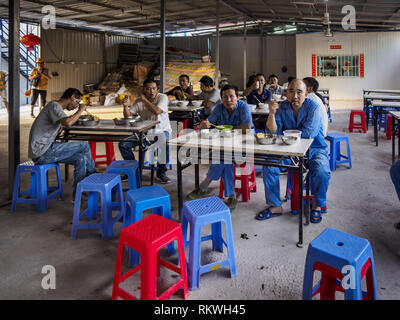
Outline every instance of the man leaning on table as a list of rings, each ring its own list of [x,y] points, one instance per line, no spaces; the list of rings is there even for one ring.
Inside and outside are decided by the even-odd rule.
[[[323,128],[320,114],[318,108],[318,104],[314,101],[306,97],[307,93],[307,88],[305,84],[302,80],[295,79],[289,85],[287,93],[287,99],[279,104],[274,101],[270,103],[269,107],[270,111],[267,123],[267,127],[270,132],[281,134],[285,130],[300,130],[302,133],[301,138],[314,139],[310,147],[310,159],[309,166],[311,182],[311,194],[313,195],[311,216],[310,221],[313,223],[318,223],[322,220],[321,213],[321,208],[326,207],[326,194],[328,189],[330,178],[330,171],[328,155],[328,147],[324,139]],[[263,220],[282,215],[282,202],[280,198],[280,194],[279,175],[283,168],[263,166],[263,175],[266,203],[268,207],[256,215],[256,220]],[[283,163],[291,160],[285,159]]]
[[[250,130],[254,128],[249,106],[244,102],[239,100],[238,89],[236,86],[230,85],[225,85],[221,90],[222,103],[216,106],[216,107],[210,115],[207,120],[203,120],[200,125],[200,129],[207,129],[211,128],[211,124],[218,125],[231,125],[235,128],[233,129]],[[207,189],[213,180],[218,181],[221,177],[223,181],[225,189],[225,197],[228,198],[226,203],[232,211],[236,208],[237,201],[235,193],[234,176],[234,163],[227,164],[222,163],[218,164],[211,164],[206,177],[201,183],[199,189],[196,189],[186,196],[189,201],[207,196]]]
[[[184,92],[184,94],[188,100],[204,100],[202,104],[205,108],[205,117],[209,116],[216,106],[221,103],[220,90],[214,87],[214,82],[212,78],[208,76],[203,76],[200,80],[200,85],[201,93],[198,95],[191,95]]]
[[[170,180],[166,174],[167,169],[166,165],[169,159],[169,146],[167,142],[169,140],[172,131],[168,114],[168,98],[166,94],[160,93],[158,91],[157,83],[152,79],[146,79],[143,83],[143,89],[139,99],[138,97],[130,108],[128,98],[123,99],[123,113],[125,118],[138,113],[143,120],[157,120],[161,122],[156,125],[154,133],[157,135],[153,141],[154,142],[160,138],[161,147],[159,151],[158,158],[160,160],[157,165],[157,172],[156,176],[160,183],[169,183]],[[139,146],[140,143],[136,136],[131,136],[127,141],[119,142],[119,149],[124,160],[135,160],[132,148]],[[160,153],[165,150],[165,154]]]
[[[68,88],[63,94],[60,99],[49,102],[40,112],[34,121],[31,128],[29,136],[29,148],[28,155],[35,164],[62,163],[74,165],[73,198],[75,198],[75,193],[78,182],[87,176],[96,172],[89,145],[87,141],[75,142],[62,142],[54,141],[61,127],[70,127],[75,123],[86,109],[86,105],[79,103],[83,94],[78,89],[72,88]],[[64,111],[66,110],[70,111],[79,108],[73,115],[68,116]]]

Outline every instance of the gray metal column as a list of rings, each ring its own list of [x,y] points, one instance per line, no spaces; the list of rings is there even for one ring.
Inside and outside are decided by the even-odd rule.
[[[161,30],[160,35],[160,43],[161,41],[160,50],[161,48],[160,57],[160,91],[162,94],[165,90],[165,81],[166,51],[166,16],[165,18],[166,1],[164,0],[160,0],[160,26]]]
[[[220,4],[219,0],[217,0],[216,3],[216,56],[215,60],[216,64],[216,72],[215,83],[215,87],[218,88],[219,84],[219,72],[220,68],[219,63],[220,60],[219,55],[220,50],[220,46],[219,23],[219,12]]]
[[[247,18],[245,15],[244,20],[244,29],[243,48],[243,90],[247,89],[246,88],[247,80],[247,28],[246,21],[247,23]]]
[[[9,163],[9,197],[12,198],[13,185],[16,167],[20,162],[20,98],[19,55],[20,51],[19,44],[20,18],[20,0],[9,0],[9,56],[8,60],[9,86],[8,90],[9,96],[9,120],[8,141]]]

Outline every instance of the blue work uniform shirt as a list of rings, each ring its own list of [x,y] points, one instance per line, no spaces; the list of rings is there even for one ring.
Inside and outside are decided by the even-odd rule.
[[[310,148],[328,148],[324,138],[322,120],[321,116],[318,109],[319,107],[317,103],[310,98],[306,98],[302,106],[298,111],[297,120],[296,118],[290,102],[286,100],[280,103],[280,106],[276,113],[275,118],[278,129],[277,133],[281,135],[284,130],[298,130],[302,131],[302,138],[310,139],[314,139],[314,140]]]
[[[252,120],[252,116],[250,110],[250,108],[246,102],[238,100],[235,110],[231,117],[230,117],[226,107],[222,104],[218,104],[209,116],[208,121],[216,125],[230,125],[234,126],[245,125],[249,125],[254,130],[254,125]]]
[[[272,92],[267,89],[265,87],[263,91],[260,95],[257,90],[253,90],[247,97],[247,103],[250,104],[255,104],[258,106],[259,102],[264,103],[272,100]],[[259,101],[256,100],[258,99]]]

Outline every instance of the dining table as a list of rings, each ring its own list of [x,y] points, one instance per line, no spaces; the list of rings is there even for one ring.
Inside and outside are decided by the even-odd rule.
[[[193,165],[195,172],[194,187],[199,189],[199,165],[204,164],[232,161],[238,164],[247,163],[263,166],[272,166],[284,168],[290,171],[297,172],[301,178],[299,181],[299,202],[305,206],[299,205],[298,236],[298,241],[296,245],[299,247],[303,247],[303,220],[305,215],[306,225],[308,225],[310,220],[310,196],[309,173],[309,149],[314,139],[300,139],[296,144],[290,145],[285,145],[278,135],[275,144],[266,145],[258,143],[253,133],[248,132],[245,134],[240,133],[231,137],[225,137],[221,134],[212,139],[204,137],[201,129],[197,131],[189,131],[169,141],[171,153],[176,147],[177,161],[178,214],[181,220],[184,199],[183,190],[183,171]],[[306,202],[303,204],[303,189],[304,181],[306,186]],[[289,164],[282,160],[285,159],[290,159]],[[188,191],[186,185],[184,191]]]

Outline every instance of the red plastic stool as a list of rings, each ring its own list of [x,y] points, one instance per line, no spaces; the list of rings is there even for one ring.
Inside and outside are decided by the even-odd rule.
[[[182,287],[185,300],[189,295],[185,256],[184,246],[182,232],[180,224],[155,214],[152,214],[122,229],[119,240],[117,256],[113,286],[112,299],[115,300],[120,297],[126,300],[139,300],[118,286],[122,283],[122,282],[136,273],[141,270],[141,295],[140,300],[164,300],[168,298]],[[157,278],[160,274],[160,269],[161,265],[181,275],[180,279],[173,285],[157,297]],[[129,271],[124,274],[121,274],[124,246],[127,246],[137,251],[141,254],[141,263]],[[176,240],[178,244],[179,260],[179,268],[164,260],[160,259],[160,249]]]
[[[184,119],[186,120],[182,120],[178,121],[178,123],[181,122],[183,126],[182,129],[183,130],[187,129],[187,125],[188,119]],[[179,135],[181,134],[177,133],[177,137],[181,136]]]
[[[350,117],[349,132],[353,132],[353,129],[358,129],[362,130],[363,134],[367,132],[366,125],[365,114],[363,110],[351,110]],[[361,117],[361,123],[354,123],[354,118],[357,114],[358,115]]]
[[[95,163],[95,166],[106,164],[107,166],[111,164],[112,162],[116,160],[114,152],[114,146],[112,141],[89,141],[89,143],[91,150],[91,156]],[[106,154],[97,155],[96,152],[96,147],[97,143],[105,143],[106,150]],[[105,158],[105,160],[96,160],[100,158]]]
[[[298,214],[299,205],[298,182],[299,176],[297,172],[293,172],[291,176],[288,173],[288,177],[286,189],[286,195],[291,201],[291,210],[292,214]],[[325,213],[328,211],[327,206],[324,207],[320,209]],[[312,201],[313,197],[314,196],[310,195],[310,202]],[[303,196],[303,201],[305,201],[307,196]],[[291,179],[291,182],[288,180]]]
[[[392,115],[388,115],[387,122],[386,130],[386,134],[387,140],[391,140],[392,136]]]
[[[236,174],[236,162],[234,165],[234,184],[237,180],[241,181],[241,185],[239,189],[235,187],[235,192],[240,192],[242,197],[242,202],[248,202],[250,199],[250,192],[256,192],[257,190],[256,182],[255,167],[254,165],[250,165],[251,173],[250,179],[249,181],[248,167],[246,163],[240,164],[240,174],[238,177]],[[220,182],[219,198],[223,198],[224,192],[224,184],[221,177]],[[250,181],[252,183],[249,185]]]

